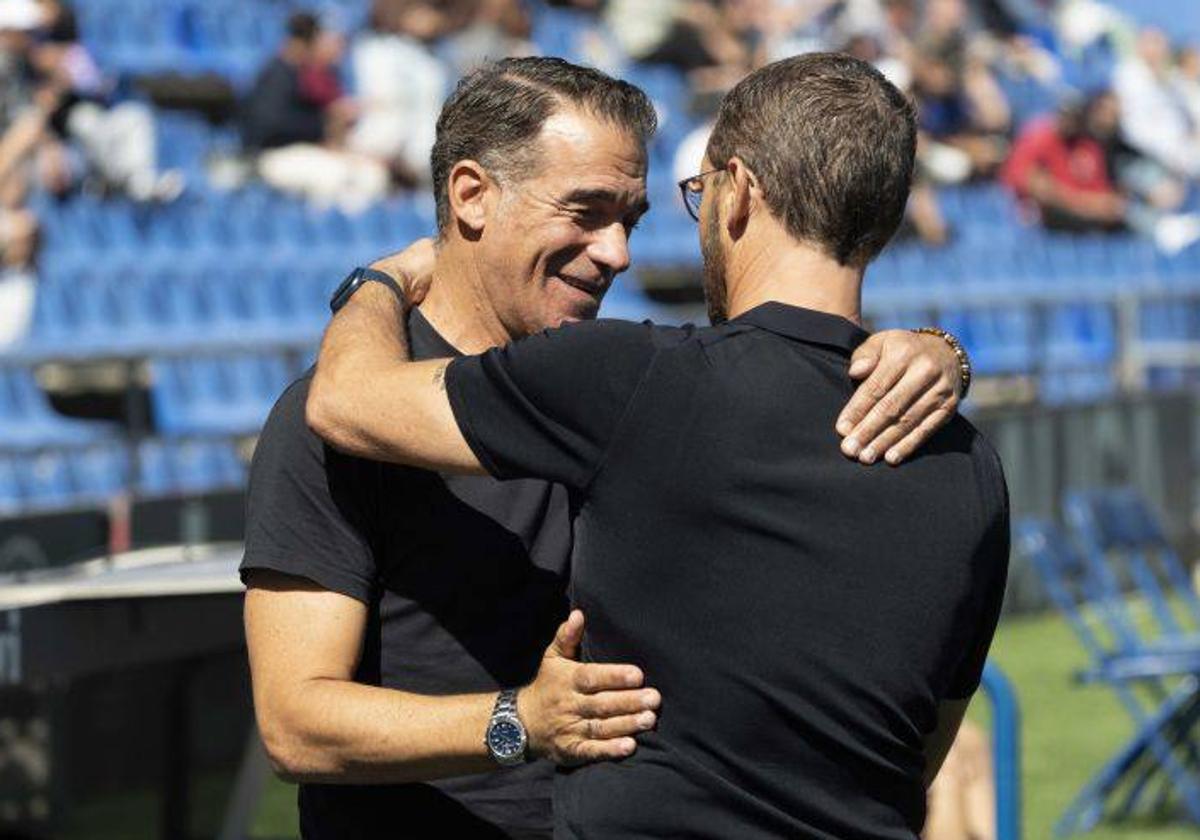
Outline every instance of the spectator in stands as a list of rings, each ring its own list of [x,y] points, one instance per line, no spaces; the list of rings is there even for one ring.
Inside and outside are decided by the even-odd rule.
[[[1176,68],[1173,81],[1177,92],[1187,110],[1192,129],[1200,131],[1200,47],[1189,45],[1180,49],[1176,56]]]
[[[348,139],[349,147],[355,152],[378,161],[389,167],[395,180],[406,185],[428,184],[430,179],[429,156],[435,137],[437,116],[449,83],[447,71],[431,50],[432,43],[444,35],[453,24],[448,10],[432,3],[409,0],[376,0],[372,6],[368,27],[351,48],[360,116]]]
[[[1114,86],[1120,101],[1123,134],[1132,146],[1172,171],[1190,178],[1200,177],[1200,124],[1192,124],[1187,103],[1172,79],[1171,50],[1167,36],[1159,30],[1148,27],[1138,38],[1136,51],[1119,65],[1114,76]]]
[[[966,8],[961,0],[931,0],[927,7],[924,30],[913,55],[913,94],[918,103],[922,136],[920,157],[923,167],[939,181],[952,182],[993,175],[1005,158],[1011,117],[1007,102],[980,51],[969,44],[966,28]]]
[[[1116,230],[1124,226],[1127,204],[1109,176],[1104,146],[1086,131],[1083,102],[1071,102],[1063,105],[1058,114],[1033,121],[1020,133],[1002,174],[1002,180],[1022,200],[1035,209],[1042,223],[1049,229],[1073,231]]]
[[[25,337],[32,322],[36,297],[37,274],[35,264],[40,238],[36,217],[27,208],[7,209],[0,210],[0,347],[18,342]]]
[[[1118,100],[1104,92],[1087,100],[1066,101],[1056,115],[1032,121],[1019,136],[1001,177],[1020,199],[1035,210],[1042,224],[1053,231],[1118,231],[1129,227],[1154,237],[1158,246],[1169,253],[1183,249],[1200,238],[1200,220],[1193,216],[1163,214],[1160,209],[1132,198],[1115,179],[1106,145],[1113,139],[1119,119]]]
[[[41,79],[62,92],[59,108],[50,121],[50,127],[57,136],[69,144],[80,154],[78,172],[70,172],[70,181],[81,180],[92,183],[101,191],[117,191],[139,201],[160,200],[168,201],[177,198],[185,186],[181,172],[172,170],[160,171],[157,162],[157,145],[153,115],[145,104],[132,101],[111,103],[109,85],[91,55],[80,42],[77,21],[72,10],[58,2],[45,2],[47,17],[39,42],[30,51],[31,64]]]
[[[742,75],[749,70],[749,56],[745,46],[731,30],[720,6],[703,0],[608,0],[604,7],[604,18],[625,52],[636,61],[648,64],[664,64],[686,71],[723,66],[740,66]]]
[[[1179,209],[1187,197],[1187,183],[1154,160],[1147,157],[1131,146],[1121,133],[1121,120],[1120,103],[1113,92],[1105,90],[1092,95],[1084,106],[1086,133],[1104,147],[1108,175],[1121,191],[1154,209],[1165,213]]]
[[[301,194],[324,206],[337,202],[350,211],[360,209],[385,195],[389,180],[386,168],[377,160],[344,148],[354,106],[344,100],[336,69],[342,47],[338,35],[323,30],[316,16],[300,11],[288,19],[286,39],[277,55],[262,69],[244,105],[243,140],[247,150],[256,155],[258,172],[267,183],[280,190]]]
[[[45,135],[46,122],[58,102],[53,92],[47,91],[39,95],[34,106],[26,110],[8,129],[0,140],[0,347],[19,341],[25,336],[32,321],[36,292],[36,260],[40,239],[40,230],[36,217],[24,204],[26,193],[25,165]]]
[[[444,52],[449,57],[456,76],[463,75],[486,61],[513,56],[530,54],[536,51],[530,40],[532,25],[527,9],[519,0],[457,0],[453,5],[461,9],[462,22],[450,36]]]
[[[0,172],[0,347],[20,341],[26,334],[32,322],[36,295],[36,260],[40,242],[40,230],[36,217],[26,206],[31,164],[49,144],[48,124],[51,116],[59,107],[62,92],[52,85],[38,87],[27,66],[32,45],[31,31],[44,25],[47,18],[41,5],[13,3],[0,14]]]

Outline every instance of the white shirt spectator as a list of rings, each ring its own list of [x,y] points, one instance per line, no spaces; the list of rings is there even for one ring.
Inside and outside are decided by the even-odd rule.
[[[1120,101],[1122,116],[1122,130],[1128,142],[1135,148],[1173,170],[1191,177],[1200,176],[1200,140],[1194,132],[1186,106],[1176,90],[1169,82],[1159,79],[1148,65],[1139,58],[1130,58],[1120,64],[1114,76],[1114,88]]]
[[[347,142],[353,151],[384,161],[398,161],[415,175],[427,181],[431,178],[429,157],[436,135],[436,122],[448,85],[447,75],[443,66],[426,47],[414,39],[393,34],[369,34],[360,39],[353,48],[352,58],[357,99],[363,111]]]

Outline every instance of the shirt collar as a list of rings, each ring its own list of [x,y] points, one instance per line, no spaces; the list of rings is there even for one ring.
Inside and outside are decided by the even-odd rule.
[[[773,301],[768,301],[732,319],[730,323],[749,324],[789,338],[809,343],[830,346],[850,353],[869,337],[869,333],[845,318],[841,316]]]

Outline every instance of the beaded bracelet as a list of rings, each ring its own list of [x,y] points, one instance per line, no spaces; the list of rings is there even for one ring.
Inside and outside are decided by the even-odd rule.
[[[915,333],[938,336],[947,343],[957,358],[961,378],[959,399],[966,399],[972,379],[972,367],[969,355],[958,339],[951,333],[936,327],[923,327],[911,330]]]

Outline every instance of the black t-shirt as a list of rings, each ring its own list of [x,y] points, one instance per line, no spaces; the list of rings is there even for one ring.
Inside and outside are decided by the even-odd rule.
[[[865,467],[840,455],[834,421],[853,390],[847,372],[849,354],[866,335],[848,320],[771,302],[716,328],[669,328],[607,320],[571,326],[451,363],[446,379],[454,413],[472,449],[491,473],[502,478],[537,476],[564,483],[572,494],[574,537],[571,598],[586,613],[585,659],[639,664],[664,697],[658,728],[642,737],[632,758],[561,772],[555,780],[555,829],[562,837],[916,838],[925,817],[923,736],[934,729],[939,700],[966,698],[976,689],[1000,609],[1008,559],[1008,507],[1001,467],[993,450],[968,422],[957,417],[904,467]]]
[[[269,569],[305,578],[369,605],[369,622],[356,681],[425,694],[440,695],[488,691],[525,684],[535,676],[542,652],[566,613],[566,575],[571,543],[566,491],[537,479],[503,483],[487,477],[449,476],[354,458],[329,449],[305,425],[304,410],[311,374],[294,383],[280,398],[263,429],[251,468],[243,581],[255,569]],[[389,786],[300,785],[301,830],[306,838],[545,837],[550,833],[551,765],[541,760],[521,767],[425,784]],[[456,354],[415,309],[408,326],[414,358],[435,358]]]

